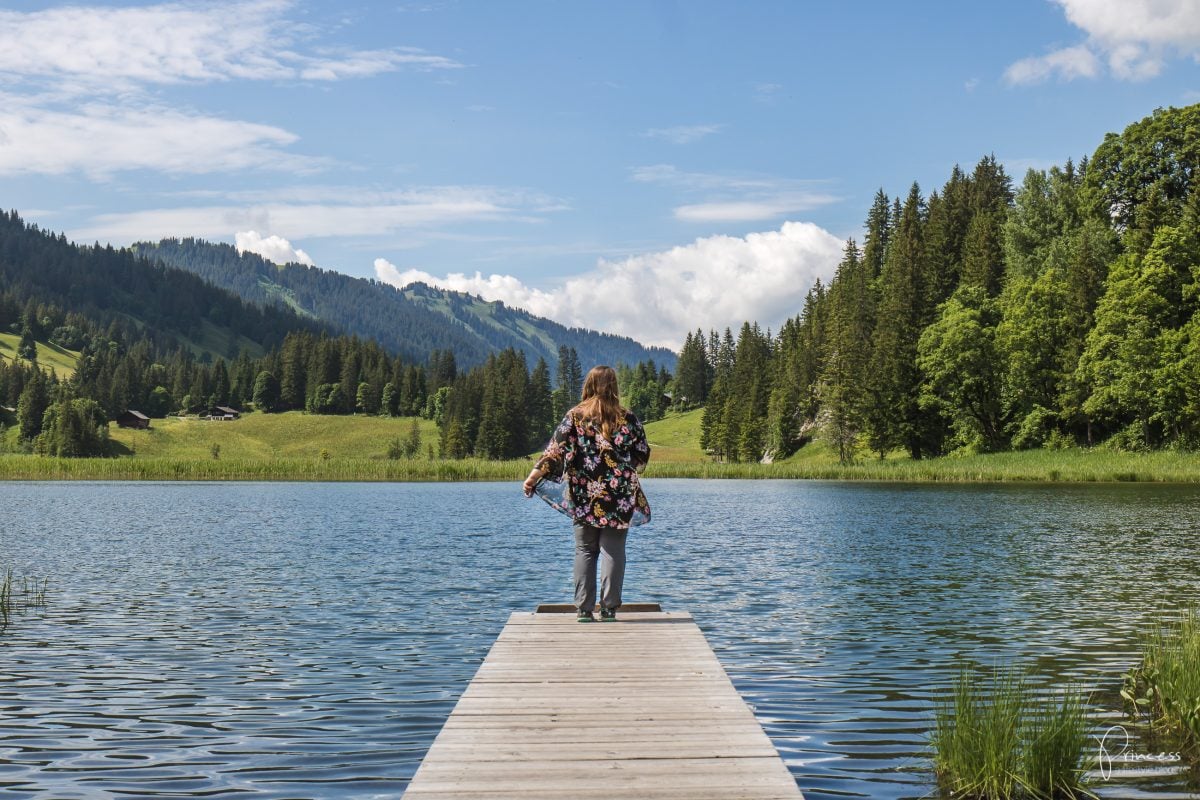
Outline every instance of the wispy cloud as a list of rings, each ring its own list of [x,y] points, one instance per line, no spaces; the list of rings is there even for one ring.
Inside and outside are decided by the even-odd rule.
[[[288,80],[327,81],[366,76],[403,68],[444,69],[462,66],[454,60],[413,49],[365,50],[327,48],[303,50],[313,31],[289,19],[286,13],[293,4],[284,0],[199,4],[172,3],[135,7],[73,6],[30,12],[0,11],[0,75],[23,81],[47,80],[59,91],[73,86],[88,92],[126,92],[144,85],[241,80]]]
[[[1069,81],[1079,78],[1093,78],[1101,72],[1101,62],[1085,44],[1053,51],[1045,55],[1025,58],[1011,64],[1006,70],[1004,75],[1005,81],[1011,85],[1023,85],[1043,82],[1049,78],[1056,77],[1064,81]]]
[[[98,215],[67,235],[79,241],[99,240],[119,244],[171,236],[193,236],[225,240],[239,231],[254,231],[263,237],[278,236],[293,241],[315,238],[383,235],[409,229],[420,230],[463,223],[496,221],[523,222],[540,220],[536,208],[546,205],[546,198],[540,194],[498,188],[445,186],[416,188],[373,193],[360,191],[354,198],[333,189],[327,198],[320,200],[318,191],[295,191],[292,196],[308,200],[233,203],[155,209]]]
[[[463,66],[452,59],[411,48],[355,49],[323,43],[323,32],[290,18],[290,0],[250,0],[246,2],[178,3],[120,7],[75,5],[30,12],[0,10],[0,174],[60,174],[78,172],[99,180],[127,170],[155,170],[175,175],[265,169],[307,172],[331,165],[329,161],[288,152],[298,137],[282,128],[164,105],[160,90],[168,85],[258,81],[327,82],[361,78],[402,69],[445,70]]]
[[[683,171],[668,163],[634,168],[630,176],[635,182],[659,184],[677,189],[694,201],[676,207],[672,212],[679,221],[696,223],[741,222],[771,220],[836,202],[841,198],[821,189],[828,181],[790,179],[766,176],[727,174]]]
[[[1200,0],[1054,0],[1062,8],[1068,20],[1087,35],[1086,41],[1080,44],[1055,50],[1043,56],[1034,56],[1017,61],[1006,70],[1005,79],[1011,86],[1043,82],[1053,76],[1065,81],[1099,76],[1105,66],[1116,79],[1132,81],[1144,80],[1159,75],[1169,58],[1181,56],[1200,60]]]
[[[646,343],[679,348],[687,332],[695,329],[698,320],[711,327],[737,326],[746,319],[775,327],[801,309],[804,295],[817,279],[830,279],[844,247],[840,239],[811,223],[786,222],[779,230],[748,234],[744,237],[714,236],[696,239],[688,245],[612,260],[601,259],[593,271],[570,278],[551,290],[531,287],[512,275],[453,273],[441,278],[418,268],[401,269],[384,258],[375,260],[376,277],[399,287],[417,281],[498,300],[569,325],[581,325],[633,337]]]
[[[285,149],[299,138],[279,127],[178,111],[154,106],[132,108],[96,103],[74,110],[51,110],[21,98],[0,94],[0,175],[83,173],[94,179],[104,179],[119,171],[154,170],[169,174],[188,174],[266,169],[294,172],[311,172],[327,165],[326,160],[292,154]]]
[[[752,99],[756,102],[769,105],[775,103],[784,87],[781,83],[763,82],[754,85],[752,92]]]
[[[679,145],[688,144],[718,132],[726,126],[720,124],[700,124],[696,125],[684,125],[665,128],[651,128],[644,132],[644,137],[660,139]]]

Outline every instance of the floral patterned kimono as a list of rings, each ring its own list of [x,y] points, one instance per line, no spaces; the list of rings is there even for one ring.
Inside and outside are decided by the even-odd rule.
[[[580,419],[573,411],[568,413],[555,431],[536,467],[547,474],[535,489],[538,495],[554,508],[578,522],[598,528],[625,529],[650,521],[650,508],[640,485],[638,474],[649,460],[650,450],[642,425],[633,413],[626,411],[624,421],[609,440],[590,420]]]

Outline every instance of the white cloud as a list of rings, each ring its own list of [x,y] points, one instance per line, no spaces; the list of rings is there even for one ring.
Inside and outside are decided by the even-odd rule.
[[[130,108],[93,104],[69,112],[38,107],[13,96],[0,95],[0,175],[84,172],[94,178],[104,178],[118,171],[148,169],[174,174],[188,174],[265,169],[309,172],[323,165],[323,160],[287,153],[283,148],[298,140],[294,134],[273,126],[186,113],[160,107]]]
[[[1079,45],[1073,47],[1061,49],[1042,56],[1029,57],[1018,61],[1009,66],[1005,73],[1005,81],[1012,85],[1040,83],[1055,75],[1062,80],[1068,81],[1083,77],[1090,78],[1096,76],[1100,70],[1100,62],[1087,46]]]
[[[374,261],[378,279],[401,287],[417,280],[436,286],[478,294],[489,300],[500,300],[568,325],[579,325],[629,336],[646,343],[678,348],[689,330],[734,327],[749,319],[774,327],[800,311],[805,294],[817,279],[830,280],[842,253],[843,241],[812,223],[787,222],[777,231],[751,233],[744,237],[714,236],[697,239],[688,245],[612,261],[601,259],[593,271],[569,279],[550,291],[532,288],[510,275],[452,274],[440,279],[420,269],[401,270],[383,258]]]
[[[318,187],[279,191],[280,198],[304,198],[289,202],[268,202],[263,194],[252,195],[264,198],[263,202],[143,210],[134,212],[101,214],[82,227],[67,233],[78,241],[107,241],[116,244],[174,236],[226,238],[234,231],[265,230],[289,239],[381,235],[405,229],[419,229],[465,222],[494,221],[528,221],[546,199],[539,194],[488,187],[467,187],[445,186],[356,194],[333,188],[322,201]]]
[[[1105,60],[1112,75],[1119,79],[1135,81],[1148,79],[1160,73],[1170,55],[1190,56],[1200,61],[1200,0],[1055,0],[1063,9],[1068,20],[1088,36],[1086,43],[1054,51],[1046,56],[1026,58],[1011,65],[1004,75],[1011,85],[1041,82],[1055,74],[1065,80],[1099,75],[1101,57]]]
[[[243,2],[177,3],[121,7],[73,5],[30,12],[0,11],[0,125],[0,174],[57,174],[80,172],[99,179],[120,171],[148,169],[174,174],[230,172],[261,168],[307,171],[328,165],[325,160],[292,155],[282,150],[298,137],[278,127],[162,106],[162,86],[252,80],[336,81],[403,69],[431,70],[461,67],[457,61],[410,48],[362,50],[317,45],[318,29],[290,20],[291,0],[247,0]]]
[[[703,195],[702,201],[680,205],[672,211],[677,220],[693,223],[742,222],[776,219],[839,201],[838,197],[816,189],[825,181],[809,181],[781,178],[681,171],[672,165],[660,164],[634,168],[630,176],[636,182],[658,184],[678,189],[689,195]]]
[[[300,249],[293,248],[290,242],[286,239],[276,235],[262,237],[256,230],[235,233],[235,246],[239,253],[248,252],[255,253],[276,264],[298,263],[313,266],[314,262],[309,255]]]
[[[720,124],[702,124],[698,125],[678,126],[666,128],[651,128],[642,135],[649,138],[657,138],[679,145],[688,144],[720,131],[725,126]]]
[[[784,195],[758,201],[715,202],[684,205],[674,209],[674,217],[680,221],[700,223],[760,221],[778,218],[796,212],[808,210],[833,201],[837,199],[829,195],[809,194],[792,196]]]
[[[138,85],[223,81],[235,79],[266,80],[294,79],[325,81],[371,75],[403,68],[440,69],[462,66],[451,59],[410,49],[304,53],[298,50],[313,31],[286,18],[292,3],[285,0],[255,0],[202,4],[169,3],[136,7],[72,6],[30,12],[0,11],[0,74],[23,78],[48,80],[90,92],[128,91]]]

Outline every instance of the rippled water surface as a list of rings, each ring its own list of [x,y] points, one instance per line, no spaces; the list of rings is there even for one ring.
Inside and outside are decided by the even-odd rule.
[[[0,562],[21,575],[50,575],[48,607],[18,615],[0,638],[0,797],[79,798],[158,797],[397,798],[510,612],[569,598],[571,542],[566,520],[537,501],[524,501],[516,484],[62,484],[0,483]],[[1200,599],[1200,489],[1146,485],[941,487],[805,482],[647,481],[655,522],[632,533],[626,596],[693,613],[739,690],[752,706],[808,797],[919,798],[934,790],[925,758],[933,691],[947,684],[958,660],[1025,660],[1050,682],[1078,681],[1093,689],[1098,729],[1117,723],[1119,674],[1136,662],[1139,631],[1168,608]],[[1181,775],[1141,766],[1119,771],[1096,787],[1103,797],[1200,797]]]

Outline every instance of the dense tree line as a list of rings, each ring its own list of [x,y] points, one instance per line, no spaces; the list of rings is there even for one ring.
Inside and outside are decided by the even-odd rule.
[[[1200,158],[1200,105],[1157,111],[1119,134],[1109,134],[1091,158],[1046,170],[1030,170],[1016,189],[994,156],[983,158],[969,174],[956,167],[943,187],[926,197],[915,183],[902,199],[878,193],[867,215],[863,245],[849,240],[832,281],[812,287],[803,309],[774,336],[747,322],[738,334],[710,335],[703,365],[698,360],[700,332],[684,343],[676,389],[683,395],[706,396],[702,444],[719,459],[746,460],[790,454],[820,429],[846,462],[867,451],[880,455],[901,448],[915,459],[949,453],[1102,443],[1125,449],[1200,446],[1200,193],[1191,186]]]
[[[482,364],[492,354],[510,347],[522,351],[531,364],[541,357],[553,366],[559,347],[573,348],[586,363],[632,363],[652,357],[670,368],[675,354],[664,348],[648,348],[630,338],[562,325],[499,302],[486,302],[474,295],[415,284],[401,290],[381,282],[299,264],[275,265],[255,253],[239,252],[231,245],[188,238],[136,244],[134,251],[195,274],[256,304],[285,307],[325,322],[337,330],[374,340],[409,360],[424,361],[432,350],[453,350],[463,368]]]

